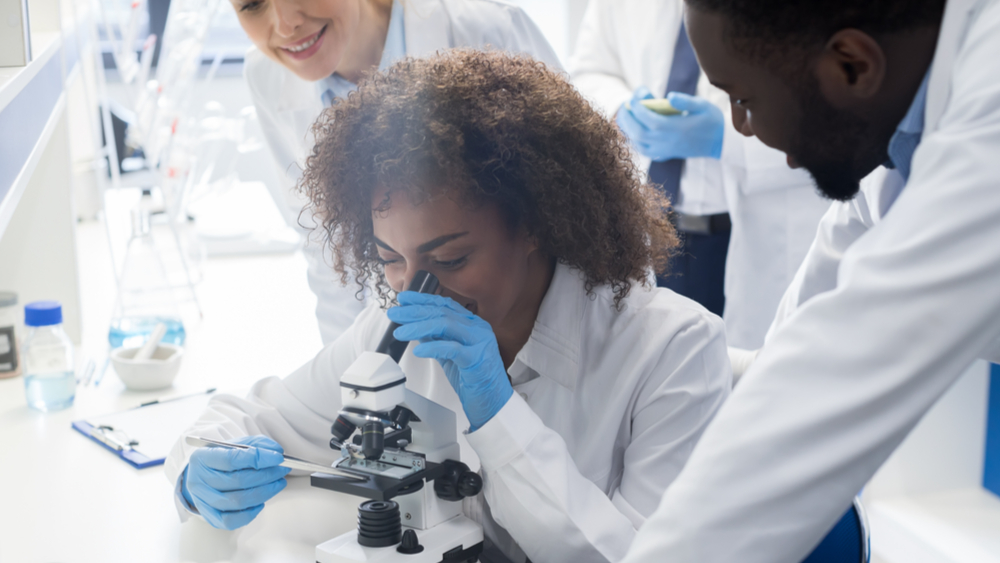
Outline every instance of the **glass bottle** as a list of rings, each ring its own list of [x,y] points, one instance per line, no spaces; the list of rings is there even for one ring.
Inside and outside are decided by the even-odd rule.
[[[63,330],[61,305],[55,301],[39,301],[25,305],[25,324],[27,328],[21,355],[24,365],[24,377],[27,403],[29,407],[45,412],[63,409],[72,405],[75,397],[75,380],[73,356],[73,345]]]
[[[150,229],[149,211],[142,208],[132,209],[132,235],[128,243],[109,333],[109,342],[112,348],[141,346],[159,322],[167,326],[167,330],[161,342],[179,345],[184,345],[186,333],[162,257],[159,253]]]

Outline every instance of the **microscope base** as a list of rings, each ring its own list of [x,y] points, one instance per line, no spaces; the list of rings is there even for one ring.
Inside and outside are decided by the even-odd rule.
[[[396,546],[375,548],[361,546],[357,541],[357,530],[351,531],[321,544],[316,547],[316,563],[462,563],[477,556],[479,551],[471,555],[460,558],[452,557],[445,558],[444,554],[457,548],[468,550],[482,544],[483,540],[482,528],[467,517],[459,515],[428,530],[416,530],[419,542],[424,548],[422,552],[414,554],[402,554],[397,551]],[[404,531],[411,528],[403,527]]]

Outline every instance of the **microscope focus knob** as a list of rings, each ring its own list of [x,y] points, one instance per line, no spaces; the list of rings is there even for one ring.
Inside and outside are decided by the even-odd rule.
[[[482,489],[483,483],[481,476],[471,471],[468,466],[463,463],[447,459],[443,464],[445,472],[434,480],[434,486],[435,494],[444,501],[459,501],[464,498],[478,495]]]
[[[466,471],[460,476],[458,483],[458,492],[464,497],[472,497],[476,496],[482,491],[483,485],[483,479],[479,474],[471,471]]]

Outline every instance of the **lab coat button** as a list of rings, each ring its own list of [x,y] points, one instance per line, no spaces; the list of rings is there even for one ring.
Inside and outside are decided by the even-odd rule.
[[[527,402],[528,396],[527,394],[522,392],[523,393],[519,393],[520,397]]]

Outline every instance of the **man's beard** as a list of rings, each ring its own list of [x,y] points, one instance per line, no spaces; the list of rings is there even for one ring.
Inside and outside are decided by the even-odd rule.
[[[869,121],[850,113],[833,108],[823,97],[816,83],[812,81],[800,90],[802,97],[801,118],[791,154],[796,161],[810,173],[821,195],[837,201],[848,201],[856,195],[860,188],[859,180],[888,159],[887,146],[893,130],[881,132]]]

